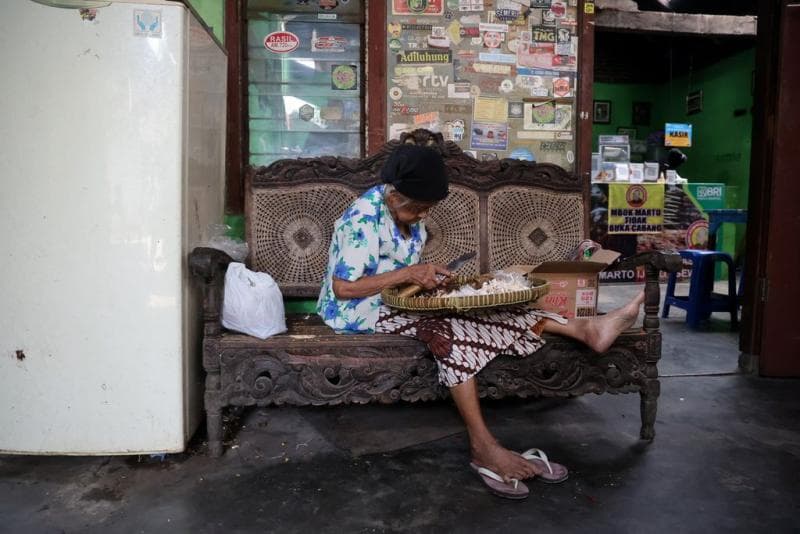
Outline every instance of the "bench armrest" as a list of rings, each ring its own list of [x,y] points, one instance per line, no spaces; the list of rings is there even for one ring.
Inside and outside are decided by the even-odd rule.
[[[221,250],[205,247],[196,247],[189,255],[189,267],[193,276],[200,278],[206,283],[212,283],[216,277],[224,277],[228,264],[234,261],[230,256]]]
[[[636,254],[620,261],[617,266],[623,269],[634,269],[639,266],[645,266],[645,308],[644,329],[649,332],[659,330],[660,289],[659,284],[660,271],[671,273],[676,272],[682,269],[682,258],[677,252],[649,251]]]
[[[204,332],[206,336],[218,335],[221,331],[220,315],[224,286],[224,278],[228,265],[234,261],[229,255],[222,251],[206,247],[197,247],[189,255],[188,261],[191,274],[201,282],[203,295],[203,310]]]

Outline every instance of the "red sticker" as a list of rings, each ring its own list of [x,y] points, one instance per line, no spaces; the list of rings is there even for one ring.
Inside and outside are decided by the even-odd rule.
[[[503,40],[503,36],[502,33],[493,31],[488,31],[484,33],[484,45],[488,48],[499,48]]]
[[[264,46],[269,50],[276,53],[288,53],[293,51],[299,47],[299,39],[294,33],[283,31],[278,31],[267,35],[264,40]]]

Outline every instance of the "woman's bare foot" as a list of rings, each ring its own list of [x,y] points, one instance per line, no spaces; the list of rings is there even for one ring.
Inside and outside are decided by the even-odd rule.
[[[494,443],[478,444],[471,447],[472,457],[473,463],[481,467],[485,467],[503,477],[506,482],[512,479],[523,480],[534,476],[538,473],[533,465],[518,454],[503,447],[495,441]]]
[[[588,321],[585,343],[591,348],[599,353],[603,353],[608,350],[619,335],[633,325],[638,317],[639,311],[644,300],[644,291],[643,291],[626,305],[611,312],[604,316],[593,318]]]

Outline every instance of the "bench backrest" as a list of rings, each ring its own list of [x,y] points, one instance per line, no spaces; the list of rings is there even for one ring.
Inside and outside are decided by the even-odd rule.
[[[450,171],[450,195],[431,211],[426,221],[428,237],[422,260],[444,264],[466,252],[476,250],[478,256],[460,270],[465,274],[487,272],[514,264],[536,264],[546,261],[565,259],[588,233],[588,188],[577,175],[571,175],[558,166],[505,159],[481,162],[464,153],[455,143],[444,141],[440,133],[416,130],[386,144],[379,153],[364,159],[325,157],[280,160],[266,167],[252,168],[248,170],[245,197],[246,234],[250,249],[248,263],[251,269],[269,273],[279,284],[285,297],[317,297],[326,265],[334,222],[357,196],[380,181],[380,170],[389,153],[402,142],[429,146],[441,152]]]

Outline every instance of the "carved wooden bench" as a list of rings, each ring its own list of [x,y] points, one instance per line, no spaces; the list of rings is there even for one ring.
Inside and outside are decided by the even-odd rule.
[[[419,129],[387,144],[380,153],[360,160],[331,157],[278,161],[265,168],[249,169],[245,209],[247,241],[250,245],[249,268],[273,275],[286,297],[317,297],[324,271],[334,221],[354,198],[379,181],[379,171],[389,152],[402,141],[424,144],[441,151],[451,172],[451,194],[431,212],[426,222],[429,238],[422,260],[445,263],[467,251],[478,250],[477,257],[461,269],[465,273],[487,272],[513,264],[530,264],[564,259],[587,234],[587,183],[556,166],[509,160],[480,162],[463,153],[455,144],[443,141],[441,135]],[[230,406],[311,405],[434,400],[445,397],[448,391],[438,383],[435,362],[422,342],[396,335],[337,335],[315,316],[287,316],[288,332],[263,341],[225,330],[219,323],[224,274],[231,257],[218,250],[198,248],[189,255],[191,272],[202,281],[204,292],[204,319],[203,362],[206,373],[205,403],[210,455],[222,454],[222,412]],[[623,260],[629,268],[642,264],[646,270],[645,327],[624,332],[610,350],[600,356],[575,341],[548,335],[546,346],[530,358],[498,357],[478,375],[481,397],[496,398],[510,396],[563,397],[594,393],[641,393],[641,439],[653,439],[659,385],[657,366],[661,349],[658,314],[659,302],[659,270],[673,271],[682,267],[679,255],[650,252]]]

